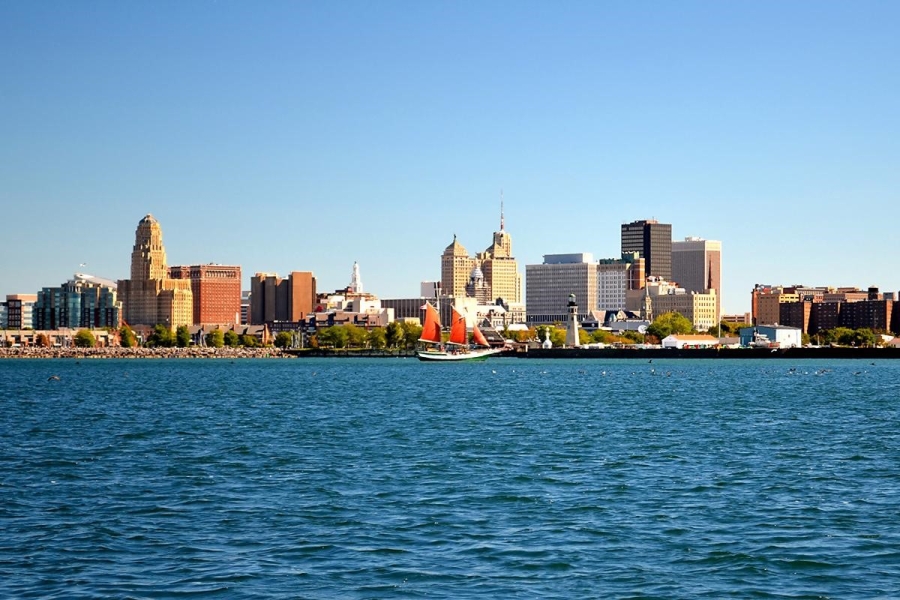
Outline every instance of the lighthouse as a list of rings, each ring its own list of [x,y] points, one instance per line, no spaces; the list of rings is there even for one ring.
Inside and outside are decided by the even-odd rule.
[[[569,347],[579,347],[578,316],[578,311],[575,294],[574,293],[569,295],[567,305],[568,319],[565,345]]]

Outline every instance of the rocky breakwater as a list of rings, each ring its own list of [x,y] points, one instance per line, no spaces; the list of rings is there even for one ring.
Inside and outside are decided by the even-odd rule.
[[[100,359],[104,358],[125,359],[147,358],[152,359],[179,359],[194,358],[217,359],[259,358],[291,358],[279,348],[254,348],[236,347],[214,348],[210,347],[138,348],[111,347],[93,348],[25,347],[10,348],[0,348],[0,358],[34,358],[38,359],[57,358]]]

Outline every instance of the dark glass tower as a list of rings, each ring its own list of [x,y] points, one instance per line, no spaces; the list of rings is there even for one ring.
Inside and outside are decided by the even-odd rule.
[[[661,224],[654,220],[643,220],[621,225],[621,253],[632,252],[639,252],[641,257],[645,259],[646,275],[658,277],[670,281],[672,277],[672,245],[671,224]]]

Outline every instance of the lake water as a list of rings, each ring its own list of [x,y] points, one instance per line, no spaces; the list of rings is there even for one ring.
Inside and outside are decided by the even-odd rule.
[[[411,360],[0,360],[0,598],[897,598],[900,587],[900,361],[529,360],[497,359],[475,364],[426,364]]]

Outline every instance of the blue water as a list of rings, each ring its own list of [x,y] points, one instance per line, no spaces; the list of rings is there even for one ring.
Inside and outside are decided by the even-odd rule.
[[[423,364],[414,360],[4,360],[0,361],[0,598],[898,598],[900,590],[900,361],[548,361],[497,359],[475,364]]]

